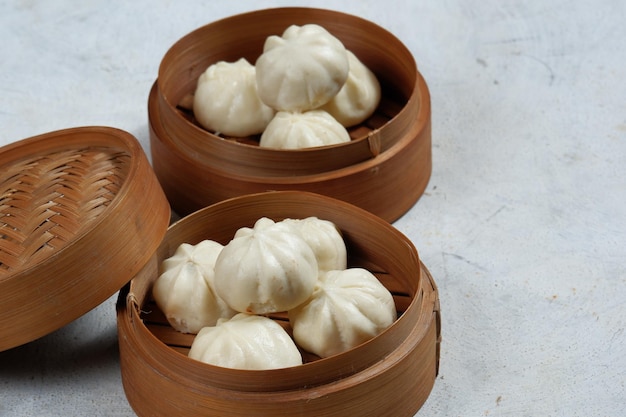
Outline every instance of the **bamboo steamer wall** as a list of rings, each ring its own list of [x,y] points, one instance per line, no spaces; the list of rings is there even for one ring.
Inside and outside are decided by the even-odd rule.
[[[286,191],[265,193],[233,198],[203,209],[173,224],[155,255],[120,294],[118,305],[118,318],[122,379],[129,402],[138,415],[269,416],[308,416],[323,417],[351,415],[379,417],[413,416],[429,395],[438,371],[440,326],[438,293],[434,281],[420,261],[416,250],[408,239],[385,221],[348,203],[316,194]],[[346,241],[350,266],[360,266],[371,270],[393,294],[400,317],[395,323],[377,337],[349,351],[323,359],[308,356],[302,366],[264,371],[250,371],[222,368],[195,361],[186,356],[193,336],[180,334],[171,328],[151,298],[151,288],[159,273],[160,261],[173,254],[180,243],[197,243],[205,238],[227,243],[239,227],[251,226],[262,215],[276,220],[314,216],[332,221],[340,228]],[[288,328],[288,322],[283,314],[276,314],[271,317]]]
[[[262,10],[231,17],[209,24],[190,33],[177,42],[167,51],[160,65],[158,77],[149,95],[148,106],[152,159],[155,171],[175,211],[184,215],[221,200],[234,196],[270,190],[302,190],[331,196],[355,204],[389,221],[394,221],[408,210],[421,196],[430,178],[431,163],[430,95],[426,84],[409,50],[392,34],[379,26],[364,19],[334,11],[305,8],[280,8]],[[381,84],[382,100],[374,115],[360,125],[349,129],[352,140],[348,143],[300,150],[279,150],[258,147],[258,138],[225,138],[207,131],[196,123],[191,112],[183,104],[193,94],[199,75],[210,65],[221,60],[231,62],[243,57],[253,64],[261,52],[266,36],[281,34],[288,25],[314,23],[324,27],[337,37],[375,73]]]

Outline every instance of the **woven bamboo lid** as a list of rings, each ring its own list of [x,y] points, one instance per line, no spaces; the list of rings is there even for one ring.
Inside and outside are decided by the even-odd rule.
[[[216,416],[328,417],[349,416],[394,417],[413,416],[430,394],[438,371],[440,327],[438,291],[434,281],[422,262],[410,240],[382,219],[353,205],[322,195],[297,191],[279,191],[236,197],[202,209],[171,225],[160,247],[146,265],[120,293],[118,304],[118,324],[122,378],[126,395],[135,412],[141,416]],[[179,333],[171,328],[151,297],[151,287],[158,276],[160,261],[172,255],[180,243],[194,244],[208,238],[226,244],[239,227],[252,225],[262,215],[276,220],[314,216],[333,221],[342,232],[348,249],[348,265],[368,268],[392,292],[399,316],[398,320],[378,336],[348,351],[322,359],[304,354],[305,364],[295,367],[262,371],[251,371],[223,368],[194,361],[186,356],[192,341],[193,335]],[[270,317],[288,327],[285,315],[278,313]]]
[[[117,292],[142,267],[158,246],[167,228],[170,217],[167,200],[137,140],[127,132],[107,127],[83,127],[52,132],[13,143],[0,149],[0,351],[32,341],[61,327],[95,307]]]

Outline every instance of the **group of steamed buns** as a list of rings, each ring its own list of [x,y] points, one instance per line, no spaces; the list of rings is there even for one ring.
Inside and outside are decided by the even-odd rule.
[[[194,245],[182,243],[172,256],[163,260],[160,273],[152,288],[152,296],[172,327],[180,332],[195,334],[188,356],[196,360],[221,367],[255,370],[284,368],[300,365],[304,362],[299,348],[323,358],[348,350],[379,334],[396,320],[397,312],[391,292],[366,268],[347,268],[347,249],[341,233],[333,222],[313,217],[275,221],[263,216],[251,227],[240,227],[226,246],[209,239]],[[286,312],[292,329],[292,335],[267,315]]]
[[[377,335],[395,321],[397,314],[392,295],[373,274],[364,268],[347,268],[347,249],[341,233],[333,222],[313,217],[275,221],[262,216],[252,227],[241,227],[226,245],[208,239],[194,245],[182,243],[173,255],[162,262],[161,272],[152,289],[154,299],[172,327],[178,331],[195,335],[188,356],[194,359],[217,366],[240,369],[275,369],[303,364],[301,349],[323,358],[348,350]],[[207,130],[226,136],[241,137],[260,135],[259,146],[282,149],[296,149],[336,144],[351,141],[347,128],[361,123],[373,114],[380,101],[381,89],[375,75],[335,37],[318,24],[288,27],[281,36],[268,36],[261,54],[254,65],[242,58],[235,62],[220,61],[209,66],[199,77],[193,99],[193,113],[199,124]],[[267,315],[287,312],[292,335]]]
[[[260,135],[259,146],[282,149],[296,149],[344,143],[351,140],[347,128],[359,124],[372,115],[379,103],[381,95],[380,85],[374,73],[369,69],[338,39],[318,24],[306,24],[301,26],[293,25],[287,28],[281,36],[273,35],[266,39],[261,54],[254,65],[242,58],[235,62],[220,61],[209,66],[199,77],[193,99],[193,114],[202,127],[217,134],[236,137]]]

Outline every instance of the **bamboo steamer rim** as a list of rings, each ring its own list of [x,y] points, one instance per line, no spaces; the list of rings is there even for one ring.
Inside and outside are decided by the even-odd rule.
[[[149,122],[152,132],[171,147],[177,148],[180,157],[187,159],[190,164],[201,164],[204,170],[212,172],[216,175],[226,175],[230,178],[237,181],[270,185],[274,184],[293,185],[312,183],[334,179],[352,175],[370,170],[400,153],[419,134],[430,130],[431,99],[428,87],[422,75],[418,72],[415,85],[415,92],[411,100],[417,102],[416,108],[421,110],[411,119],[407,117],[400,120],[404,122],[411,122],[402,128],[405,134],[385,152],[377,154],[375,158],[367,159],[354,164],[337,168],[330,171],[279,176],[260,171],[250,172],[233,167],[217,166],[213,164],[208,164],[203,155],[188,146],[170,134],[164,125],[162,115],[159,111],[157,100],[159,93],[158,81],[154,83],[150,92],[150,97],[148,106]],[[303,148],[302,152],[308,152]]]
[[[399,252],[389,254],[395,257],[388,267],[397,274],[414,272],[415,276],[405,282],[411,286],[412,299],[407,309],[397,321],[380,334],[385,335],[404,325],[408,327],[417,316],[414,305],[421,303],[420,287],[422,278],[419,257],[412,243],[403,235],[387,222],[364,210],[358,209],[347,203],[317,194],[295,191],[278,191],[273,192],[253,194],[222,201],[192,214],[173,224],[169,229],[164,241],[165,247],[158,249],[162,257],[170,256],[180,243],[198,243],[184,238],[174,242],[168,242],[168,237],[174,235],[177,228],[186,227],[191,230],[186,234],[195,233],[200,224],[212,218],[220,219],[224,216],[239,216],[246,211],[248,217],[255,217],[270,212],[269,216],[275,218],[277,212],[293,212],[303,210],[302,218],[307,217],[315,212],[319,218],[325,219],[332,218],[331,212],[342,210],[342,221],[346,221],[346,216],[354,216],[361,225],[368,224],[368,231],[347,231],[349,239],[355,233],[361,237],[368,233],[378,233],[375,239],[380,239],[388,242],[393,241],[393,248]],[[272,388],[272,374],[283,374],[285,370],[244,371],[197,363],[174,351],[153,336],[148,338],[149,342],[156,351],[176,354],[185,362],[200,366],[207,383],[220,384],[220,378],[226,378],[224,385],[234,384],[229,388],[243,389],[249,381],[238,377],[230,382],[231,374],[248,375],[252,373],[267,381],[264,389]],[[375,338],[363,345],[344,353],[294,367],[290,372],[307,373],[313,373],[320,367],[325,367],[342,368],[341,362],[350,362],[349,366],[355,370],[363,369],[372,363],[367,360],[359,367],[360,358],[362,347],[372,343]],[[138,315],[145,301],[152,282],[156,277],[151,280],[132,280],[125,302],[127,311],[132,322],[144,329]],[[242,226],[251,224],[245,221]],[[222,239],[222,243],[228,243]]]
[[[195,154],[224,170],[258,172],[262,175],[263,170],[279,175],[290,175],[289,171],[297,171],[295,175],[328,171],[373,158],[390,147],[407,131],[421,110],[412,98],[415,93],[418,74],[416,63],[410,51],[391,33],[373,22],[337,11],[300,7],[288,7],[259,10],[227,17],[196,29],[174,43],[164,56],[160,64],[157,78],[159,111],[164,124],[181,147],[188,147]],[[289,24],[317,23],[326,27],[346,43],[352,49],[366,51],[363,60],[377,75],[379,79],[388,77],[391,84],[401,83],[402,87],[394,86],[395,95],[402,94],[404,103],[399,112],[383,125],[347,143],[302,149],[271,149],[224,139],[185,119],[176,108],[185,94],[194,89],[197,78],[211,62],[202,51],[203,45],[213,42],[229,48],[233,45],[243,46],[245,50],[228,50],[228,57],[222,56],[220,60],[233,61],[243,56],[253,62],[263,49],[260,42],[270,35],[280,35]],[[384,59],[372,55],[374,49],[383,53]],[[245,34],[254,34],[247,47]],[[355,31],[362,35],[364,39],[356,39]],[[392,74],[387,74],[391,65]],[[215,159],[216,151],[220,157]]]
[[[287,370],[295,368],[260,371],[250,371],[231,369],[233,382],[229,384],[224,384],[213,379],[214,366],[198,362],[192,363],[199,371],[191,375],[187,372],[190,359],[166,346],[142,325],[138,315],[133,312],[139,307],[136,298],[129,294],[130,286],[122,288],[118,302],[118,322],[119,330],[124,338],[124,344],[130,344],[134,350],[133,354],[146,361],[142,366],[149,366],[155,369],[159,377],[163,378],[186,390],[192,386],[195,392],[202,392],[202,396],[211,395],[228,396],[231,391],[246,396],[262,395],[271,401],[281,402],[285,400],[284,395],[290,396],[294,399],[308,401],[311,393],[304,393],[305,389],[315,389],[317,395],[322,396],[346,387],[355,385],[376,377],[376,373],[393,366],[401,366],[401,361],[406,358],[410,349],[414,347],[410,342],[399,342],[401,351],[385,357],[356,372],[350,373],[329,383],[311,380],[313,383],[294,389],[287,388],[275,390],[273,385],[260,385],[243,387],[236,382],[247,382],[252,372],[259,377],[258,381],[272,382]],[[426,362],[432,359],[435,371],[433,377],[438,374],[440,354],[441,330],[440,310],[437,286],[428,269],[420,262],[421,271],[424,278],[419,306],[422,310],[419,319],[411,333],[413,339],[421,342],[433,343],[435,350],[432,358],[421,358]],[[127,362],[138,358],[127,358],[125,354],[122,360],[122,372],[124,379],[130,373],[136,371]],[[431,380],[429,386],[425,384],[424,389],[430,391],[435,380]],[[143,378],[144,383],[150,386],[151,380]],[[198,381],[194,379],[197,375],[206,376]],[[125,384],[125,388],[128,392],[133,388]],[[137,404],[131,403],[132,407],[136,409]],[[432,327],[428,326],[428,321],[432,321]],[[308,364],[300,365],[304,370]],[[432,340],[426,340],[430,336]]]
[[[85,126],[54,131],[18,141],[0,148],[2,206],[0,210],[4,231],[0,245],[0,264],[5,268],[0,278],[0,351],[27,343],[55,330],[84,314],[117,292],[148,259],[144,251],[157,246],[165,232],[169,219],[169,206],[139,143],[131,134],[115,128],[100,126]],[[39,249],[32,252],[29,246],[33,236],[38,236],[42,225],[47,239]],[[10,252],[17,247],[23,248],[24,258],[12,267],[10,257],[20,252]],[[145,210],[151,217],[144,219],[130,209]],[[119,240],[126,231],[137,232],[124,242]],[[37,174],[38,164],[44,164],[41,175]],[[50,161],[51,170],[42,161]],[[139,187],[144,194],[138,199]],[[24,234],[22,242],[15,237]],[[49,194],[54,196],[54,200],[47,200]],[[39,227],[33,221],[43,221]],[[38,243],[44,238],[33,238]],[[20,175],[29,175],[25,181]],[[80,227],[68,227],[74,223]]]
[[[348,401],[341,406],[354,406],[356,399],[366,395],[368,404],[375,402],[400,402],[403,411],[412,416],[424,402],[433,386],[438,367],[440,329],[438,296],[436,286],[430,274],[421,262],[411,242],[388,223],[366,211],[328,197],[297,191],[284,191],[254,194],[223,201],[194,213],[173,224],[157,252],[161,259],[174,251],[180,241],[205,232],[197,226],[210,217],[217,222],[221,215],[239,216],[241,211],[233,212],[233,207],[252,213],[269,202],[295,204],[288,209],[307,207],[313,210],[325,206],[329,213],[336,209],[347,210],[342,216],[352,215],[369,224],[373,232],[388,231],[392,237],[401,240],[398,247],[404,246],[418,277],[413,283],[415,287],[413,298],[404,312],[392,326],[375,338],[347,352],[292,368],[258,371],[227,369],[195,361],[169,347],[147,328],[141,313],[158,270],[159,258],[153,257],[146,266],[120,293],[117,309],[123,382],[130,404],[139,415],[154,413],[154,392],[159,399],[158,411],[166,413],[170,400],[188,414],[219,415],[231,411],[236,415],[246,415],[246,407],[259,406],[272,416],[293,415],[292,406],[302,406],[298,416],[337,416],[338,397]],[[372,384],[383,390],[401,389],[402,384],[410,385],[415,398],[377,398]],[[203,407],[225,407],[215,414],[207,413]],[[411,380],[387,380],[387,373]],[[270,210],[269,218],[285,216]],[[358,415],[395,416],[404,414],[366,414]],[[371,393],[359,392],[359,388],[373,391]],[[229,225],[217,233],[226,233]],[[387,338],[386,344],[376,343]],[[179,232],[179,237],[169,242]],[[361,224],[357,220],[352,227]],[[379,239],[386,239],[378,233]]]
[[[294,191],[279,191],[273,192],[251,194],[222,201],[193,213],[171,225],[164,240],[178,228],[197,219],[195,230],[204,218],[232,216],[234,211],[238,214],[253,211],[249,216],[254,217],[263,210],[268,210],[274,218],[289,217],[274,213],[298,212],[307,213],[300,217],[306,217],[314,212],[319,218],[326,219],[332,218],[332,212],[341,211],[342,216],[355,216],[363,225],[368,224],[367,232],[351,231],[362,237],[366,234],[376,234],[376,240],[386,240],[396,251],[389,250],[381,244],[380,249],[387,249],[390,256],[395,257],[390,269],[396,269],[396,274],[413,272],[415,276],[410,280],[406,278],[407,285],[411,286],[412,300],[406,311],[390,326],[378,336],[361,345],[341,354],[321,359],[295,367],[290,370],[290,377],[300,384],[310,383],[310,375],[319,372],[325,368],[332,368],[344,373],[362,370],[378,359],[367,358],[362,355],[364,349],[387,335],[396,338],[396,333],[406,333],[408,328],[420,313],[414,305],[422,303],[420,289],[422,278],[422,273],[418,254],[411,241],[387,222],[364,210],[358,209],[348,203],[313,193]],[[192,361],[202,369],[200,373],[207,383],[218,384],[222,382],[225,387],[242,390],[248,385],[258,388],[259,380],[252,380],[249,375],[254,374],[264,382],[264,389],[272,389],[276,380],[273,376],[284,374],[284,370],[241,371]],[[143,283],[134,291],[133,279],[127,299],[127,308],[132,317],[132,321],[138,324],[143,331],[139,314],[148,294],[148,288]],[[154,337],[149,337],[155,350],[168,353],[173,352],[186,363],[192,360],[172,350]],[[166,256],[160,248],[156,253],[169,257],[180,243],[191,243],[184,240],[173,245],[165,241],[167,246]],[[389,354],[391,346],[378,346],[378,354]],[[407,265],[399,265],[401,261],[405,261]],[[378,270],[378,264],[371,267]],[[276,381],[282,387],[283,381]],[[249,221],[245,226],[253,226]],[[347,362],[350,369],[345,369]],[[222,239],[223,245],[228,242]],[[232,378],[233,373],[238,375]],[[240,378],[247,375],[245,379]]]
[[[302,176],[292,175],[278,176],[258,175],[242,172],[228,172],[197,156],[187,148],[180,148],[155,114],[156,100],[149,100],[149,126],[153,166],[175,210],[184,215],[221,200],[235,196],[271,190],[295,190],[308,191],[328,195],[351,203],[366,209],[388,221],[393,222],[402,215],[419,199],[427,185],[432,170],[430,103],[430,95],[424,79],[418,74],[418,84],[421,113],[414,121],[411,130],[388,150],[372,159],[349,167],[321,173]],[[159,86],[155,83],[150,94],[155,98]],[[194,184],[203,184],[200,189]]]

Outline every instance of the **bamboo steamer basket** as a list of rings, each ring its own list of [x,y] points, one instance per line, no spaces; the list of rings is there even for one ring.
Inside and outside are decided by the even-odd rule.
[[[85,127],[57,131],[22,140],[0,148],[0,352],[34,340],[59,328],[82,315],[115,294],[147,262],[164,235],[170,218],[167,200],[137,140],[126,132],[107,127]]]
[[[303,416],[307,417],[342,416],[413,416],[428,397],[438,372],[440,329],[438,289],[410,240],[378,216],[344,201],[313,193],[298,191],[275,191],[231,198],[202,209],[172,224],[156,253],[120,293],[117,309],[122,380],[129,403],[139,416]],[[194,336],[180,333],[171,328],[151,297],[151,287],[158,276],[160,261],[172,255],[180,243],[194,244],[209,238],[226,245],[239,227],[250,226],[262,215],[276,220],[314,216],[333,221],[342,232],[348,249],[349,267],[360,266],[372,271],[393,294],[399,318],[380,335],[346,352],[322,359],[304,353],[304,365],[289,368],[258,371],[229,369],[199,362],[186,357]],[[273,314],[272,318],[289,330],[289,324],[285,314]]]
[[[395,221],[417,201],[427,186],[431,172],[431,115],[429,90],[409,50],[392,34],[380,26],[358,17],[334,11],[308,8],[278,8],[255,11],[226,18],[199,28],[180,39],[167,52],[161,61],[157,78],[148,96],[148,112],[153,166],[174,210],[182,216],[221,200],[236,196],[272,190],[302,190],[326,195],[343,200],[367,210],[390,222]],[[189,107],[199,76],[208,66],[219,61],[233,62],[242,57],[254,64],[268,35],[280,35],[290,24],[302,25],[309,23],[319,24],[338,38],[367,66],[375,73],[381,84],[382,100],[373,117],[348,130],[352,139],[349,143],[298,150],[279,150],[258,147],[258,137],[231,138],[214,135],[197,124]]]

